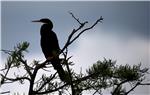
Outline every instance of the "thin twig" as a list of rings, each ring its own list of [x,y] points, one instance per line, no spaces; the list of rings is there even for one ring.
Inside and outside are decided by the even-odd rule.
[[[6,91],[4,92],[0,92],[0,94],[6,94],[10,93],[10,91]]]
[[[76,18],[72,12],[69,12],[69,15],[70,13],[72,17],[82,26],[83,23],[80,22],[79,19]]]
[[[25,79],[30,81],[31,80],[27,77],[19,77],[13,78],[9,78],[1,74],[0,74],[3,78],[8,80],[11,81],[15,81],[24,80]]]

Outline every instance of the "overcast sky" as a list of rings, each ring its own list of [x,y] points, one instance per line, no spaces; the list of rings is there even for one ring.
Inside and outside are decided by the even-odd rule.
[[[43,61],[45,60],[40,47],[40,28],[41,24],[30,22],[33,20],[44,18],[50,18],[54,25],[53,31],[57,34],[59,41],[61,49],[66,41],[67,37],[72,30],[73,29],[78,27],[78,23],[72,18],[68,12],[69,11],[73,12],[76,17],[83,21],[88,21],[90,25],[96,21],[102,15],[104,19],[103,23],[97,24],[95,28],[85,33],[74,43],[69,47],[70,55],[74,56],[70,59],[75,63],[74,69],[78,72],[82,66],[83,70],[84,70],[90,66],[98,60],[103,60],[103,58],[110,58],[114,60],[117,60],[117,64],[132,64],[130,65],[142,63],[143,67],[150,67],[149,60],[149,56],[150,52],[149,48],[150,44],[149,32],[150,32],[149,26],[150,18],[150,2],[130,2],[132,1],[121,2],[117,1],[113,2],[82,2],[33,2],[2,2],[1,13],[1,25],[2,49],[12,49],[16,44],[20,42],[26,41],[30,42],[29,53],[26,58],[30,60],[34,59]],[[143,95],[148,95],[148,89],[145,85],[145,87],[141,88],[143,90],[136,90],[136,95],[139,93]],[[2,60],[6,56],[2,55]]]

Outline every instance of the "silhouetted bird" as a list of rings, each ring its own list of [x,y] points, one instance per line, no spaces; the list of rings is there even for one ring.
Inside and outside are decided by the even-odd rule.
[[[42,19],[33,21],[31,22],[40,22],[44,24],[41,26],[40,35],[41,33],[41,47],[46,59],[49,60],[50,60],[50,61],[53,66],[55,70],[57,70],[59,76],[62,81],[64,81],[65,73],[64,68],[63,70],[61,63],[60,65],[59,53],[60,49],[58,41],[56,34],[52,31],[53,25],[53,24],[49,19],[45,18]]]

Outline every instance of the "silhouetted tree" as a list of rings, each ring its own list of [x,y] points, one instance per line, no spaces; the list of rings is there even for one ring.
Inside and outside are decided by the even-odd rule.
[[[61,63],[65,69],[66,74],[65,77],[66,81],[65,82],[60,80],[59,79],[57,72],[51,72],[53,69],[51,65],[52,64],[49,64],[47,60],[45,62],[39,63],[41,62],[35,60],[31,63],[28,63],[27,59],[25,59],[25,52],[28,52],[29,43],[25,42],[21,43],[14,47],[13,51],[7,50],[1,50],[4,52],[9,55],[6,63],[4,69],[1,69],[2,73],[0,74],[1,76],[1,85],[18,81],[23,85],[25,80],[29,82],[29,95],[37,95],[42,94],[56,93],[59,95],[66,94],[77,95],[81,95],[83,91],[90,90],[92,90],[93,94],[98,93],[101,95],[103,94],[103,90],[108,89],[112,89],[111,94],[114,95],[127,95],[137,87],[141,85],[150,85],[150,83],[144,83],[146,76],[148,73],[148,68],[141,68],[141,64],[131,66],[127,64],[123,66],[123,65],[118,66],[117,64],[116,66],[116,61],[114,61],[110,59],[105,59],[105,57],[103,61],[98,61],[89,68],[86,71],[86,75],[81,72],[77,74],[74,70],[69,67],[73,65],[73,63],[69,61],[71,57],[72,56],[68,56],[68,48],[75,40],[79,38],[81,34],[91,29],[100,22],[104,21],[103,20],[102,16],[93,24],[89,27],[84,26],[88,23],[87,21],[83,22],[79,22],[81,21],[75,17],[73,13],[69,12],[74,19],[79,23],[79,27],[77,29],[73,29],[69,36],[68,37],[67,41],[62,49],[60,53],[63,57],[61,60]],[[19,74],[14,72],[14,76],[9,76],[9,74],[12,69],[17,69],[23,72]],[[125,89],[126,84],[127,85],[129,84],[131,88]],[[0,94],[9,93],[9,91],[8,91],[4,91]],[[43,72],[40,77],[38,71]]]

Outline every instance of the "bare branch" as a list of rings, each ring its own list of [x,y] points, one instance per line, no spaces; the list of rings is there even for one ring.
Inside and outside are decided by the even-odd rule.
[[[137,86],[142,85],[150,85],[150,83],[144,83],[138,82],[133,86],[135,87],[133,87],[128,91],[124,94],[127,95],[134,90]]]
[[[69,67],[68,62],[66,65],[68,72],[70,80],[69,83],[70,81],[72,91],[72,95],[75,95],[76,91],[74,89],[74,85],[72,81],[72,76],[71,71]]]
[[[80,29],[84,27],[85,24],[83,24],[83,25],[78,27],[77,29],[73,29],[67,40],[66,44],[64,46],[61,50],[60,53],[62,53],[71,43],[70,42],[74,34],[80,30]]]
[[[99,23],[97,22],[101,22],[101,24],[103,19],[102,16],[90,27],[86,28],[80,32],[77,36],[73,38],[74,34],[84,27],[86,23],[89,23],[87,21],[83,22],[83,23],[79,21],[80,20],[76,18],[72,12],[69,12],[72,16],[80,25],[77,29],[73,29],[73,30],[69,36],[66,43],[62,49],[61,49],[60,53],[61,53],[71,44],[84,32],[91,29],[97,24]],[[71,41],[71,39],[72,39],[72,40]]]
[[[33,69],[33,68],[28,65],[27,64],[26,60],[25,62],[21,57],[20,60],[22,63],[23,65],[24,63],[25,69],[30,76],[31,78],[32,74],[30,70]]]
[[[53,90],[46,91],[42,92],[38,92],[34,91],[35,94],[46,94],[54,92],[59,90],[60,89],[61,89],[67,86],[68,85],[70,84],[68,83],[65,84]]]
[[[6,94],[10,93],[10,91],[6,91],[4,92],[0,92],[0,94]]]
[[[3,78],[7,80],[11,81],[15,82],[13,81],[18,81],[26,79],[26,80],[30,81],[31,80],[27,77],[19,77],[13,78],[9,78],[1,74],[0,74]]]
[[[86,28],[79,33],[74,39],[70,41],[70,44],[74,42],[81,34],[88,30],[92,29],[94,26],[98,24],[98,22],[103,22],[101,21],[103,20],[101,16],[91,27]]]
[[[150,85],[150,83],[141,83],[138,85]]]
[[[140,83],[141,82],[137,82],[136,85],[127,92],[124,94],[127,95],[137,87]]]
[[[9,55],[13,55],[11,53],[15,51],[7,50],[2,49],[1,51]]]
[[[76,18],[72,12],[69,12],[69,15],[70,13],[72,17],[82,26],[87,23],[89,23],[87,21],[83,23],[79,21],[80,20]]]

